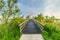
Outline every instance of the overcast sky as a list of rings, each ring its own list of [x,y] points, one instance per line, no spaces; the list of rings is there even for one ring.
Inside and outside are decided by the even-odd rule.
[[[40,13],[42,13],[45,17],[46,15],[50,16],[54,16],[58,18],[60,18],[60,0],[18,0],[18,4],[19,8],[21,11],[22,15],[24,15],[24,17],[25,17],[30,14],[33,16],[35,16],[39,14]]]
[[[28,15],[35,16],[39,14],[40,13],[42,13],[45,17],[46,15],[51,16],[55,16],[56,18],[60,18],[60,0],[18,0],[18,6],[22,14],[20,15],[23,15],[25,17]],[[5,0],[4,0],[5,2],[7,1]]]

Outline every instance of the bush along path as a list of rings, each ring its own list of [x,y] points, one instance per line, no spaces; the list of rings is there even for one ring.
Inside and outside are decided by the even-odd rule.
[[[20,23],[24,21],[24,19],[20,18],[14,18],[6,25],[2,25],[4,24],[0,25],[0,40],[19,40],[19,39],[21,36],[21,34],[19,26],[18,27],[19,23]]]
[[[56,30],[56,27],[52,25],[47,25],[47,23],[44,27],[44,32],[43,30],[42,34],[45,40],[60,40],[60,30]]]

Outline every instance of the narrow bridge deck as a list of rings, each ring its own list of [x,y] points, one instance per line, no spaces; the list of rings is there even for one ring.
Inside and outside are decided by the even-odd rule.
[[[19,39],[22,40],[44,40],[41,34],[23,34],[21,38]]]
[[[24,29],[22,33],[25,34],[40,34],[41,32],[41,31],[34,22],[33,20],[29,20],[26,27]]]
[[[41,31],[37,26],[33,20],[30,20],[28,21],[26,26],[22,32],[23,33],[21,38],[18,40],[44,40],[41,34]]]

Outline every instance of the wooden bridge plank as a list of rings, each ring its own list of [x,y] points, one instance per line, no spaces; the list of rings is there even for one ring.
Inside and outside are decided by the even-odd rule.
[[[25,28],[22,33],[25,34],[40,34],[41,32],[41,31],[34,22],[33,20],[29,20],[26,27]]]
[[[44,40],[41,34],[23,34],[21,38],[19,39],[22,40]]]
[[[28,21],[26,26],[22,32],[23,33],[21,38],[18,40],[44,40],[41,34],[41,31],[34,22],[33,20],[30,20]]]

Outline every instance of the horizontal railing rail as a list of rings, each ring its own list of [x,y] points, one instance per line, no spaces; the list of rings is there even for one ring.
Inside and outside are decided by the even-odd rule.
[[[33,20],[40,30],[43,31],[44,27],[43,26],[45,25],[43,25],[38,21],[34,19]]]
[[[19,24],[20,30],[21,33],[26,26],[28,20],[24,21],[23,23]]]

